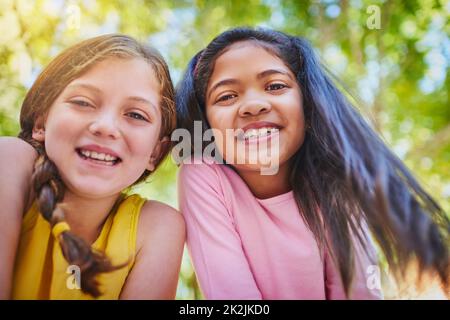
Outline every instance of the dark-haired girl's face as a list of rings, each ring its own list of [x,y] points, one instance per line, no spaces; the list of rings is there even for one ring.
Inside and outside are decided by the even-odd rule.
[[[213,71],[208,83],[206,94],[206,115],[211,127],[216,130],[214,135],[216,140],[217,148],[226,162],[234,166],[239,171],[255,171],[274,163],[278,163],[279,167],[285,166],[289,160],[299,149],[304,141],[305,127],[301,92],[295,76],[281,59],[267,49],[253,42],[244,41],[233,44],[221,55],[216,60]]]

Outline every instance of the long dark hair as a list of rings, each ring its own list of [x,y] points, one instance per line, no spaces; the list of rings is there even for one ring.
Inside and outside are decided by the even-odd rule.
[[[174,90],[167,65],[159,53],[154,49],[145,45],[126,35],[112,34],[100,36],[83,41],[65,50],[54,59],[50,63],[41,73],[27,94],[23,103],[20,116],[21,131],[18,136],[32,145],[37,151],[39,156],[35,164],[35,168],[32,179],[32,183],[36,196],[36,200],[40,213],[50,223],[51,227],[64,220],[64,212],[60,204],[64,199],[65,186],[55,165],[47,155],[44,144],[33,139],[32,134],[35,123],[47,115],[53,103],[68,84],[101,61],[110,57],[125,59],[140,58],[145,60],[152,68],[160,84],[162,122],[160,136],[169,136],[175,127]],[[85,241],[69,230],[63,232],[58,238],[63,254],[68,263],[79,266],[81,271],[81,287],[82,291],[96,297],[102,294],[98,287],[97,274],[117,270],[129,263],[113,266],[108,258],[101,252],[93,251]],[[170,144],[166,144],[163,148],[161,155],[156,164],[155,169],[169,151]],[[136,183],[142,181],[149,175],[151,171],[145,170]]]
[[[435,201],[425,192],[402,162],[393,154],[331,80],[331,75],[319,61],[309,43],[304,39],[273,30],[244,28],[235,28],[220,34],[207,47],[192,58],[185,74],[176,89],[177,118],[179,127],[188,129],[193,134],[193,121],[202,121],[204,130],[210,127],[206,118],[205,101],[206,88],[217,58],[232,44],[239,41],[253,41],[279,57],[290,69],[296,77],[303,95],[304,113],[307,128],[303,145],[293,157],[290,181],[301,216],[313,233],[320,248],[328,248],[339,269],[345,292],[349,296],[355,265],[353,238],[365,247],[366,243],[360,231],[363,224],[367,224],[393,271],[404,271],[412,258],[417,258],[420,272],[431,270],[437,272],[443,285],[448,289],[449,281],[449,237],[450,223],[445,213]]]

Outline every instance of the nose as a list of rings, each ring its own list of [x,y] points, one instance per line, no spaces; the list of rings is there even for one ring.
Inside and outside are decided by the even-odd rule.
[[[260,114],[263,114],[271,111],[271,104],[267,101],[259,99],[252,99],[242,103],[241,107],[239,109],[239,114],[241,117],[256,116]]]
[[[113,114],[104,112],[106,113],[98,114],[89,125],[89,130],[93,135],[101,137],[106,137],[114,139],[118,138],[120,134],[116,117]]]

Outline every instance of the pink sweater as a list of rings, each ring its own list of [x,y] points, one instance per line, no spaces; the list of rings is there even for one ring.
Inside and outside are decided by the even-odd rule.
[[[187,225],[187,245],[202,292],[207,299],[345,299],[338,271],[328,254],[321,254],[313,235],[305,224],[299,213],[292,191],[272,198],[262,200],[255,197],[238,174],[226,165],[202,163],[183,165],[180,170],[178,180],[179,204]],[[375,289],[369,290],[366,285],[366,271],[368,266],[376,264],[365,255],[360,254],[352,288],[351,299],[381,299],[381,292]]]

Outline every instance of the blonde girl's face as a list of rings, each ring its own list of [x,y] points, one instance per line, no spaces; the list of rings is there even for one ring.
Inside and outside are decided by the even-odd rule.
[[[161,127],[160,86],[152,68],[145,60],[137,58],[122,59],[116,58],[108,58],[96,64],[80,77],[69,83],[52,105],[43,125],[35,125],[32,138],[44,142],[48,157],[55,163],[66,186],[68,191],[86,197],[112,196],[134,183],[146,169],[153,170],[160,146],[159,136]]]
[[[305,128],[301,90],[295,76],[281,59],[266,49],[250,41],[244,41],[233,44],[222,54],[218,57],[214,65],[214,69],[208,83],[206,95],[206,114],[211,128],[217,130],[215,134],[217,148],[226,162],[233,165],[238,171],[243,170],[258,171],[266,163],[261,163],[262,155],[266,154],[270,157],[268,161],[279,164],[280,168],[288,162],[301,146],[304,140]],[[234,135],[226,134],[231,128],[235,131]],[[236,152],[228,153],[233,147]]]

